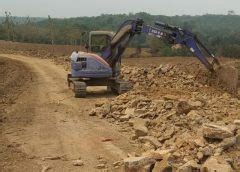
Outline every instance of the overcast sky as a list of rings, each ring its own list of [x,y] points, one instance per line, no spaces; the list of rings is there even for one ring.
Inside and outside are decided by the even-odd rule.
[[[133,13],[145,11],[152,14],[171,15],[184,15],[182,14],[191,15],[200,15],[208,13],[211,14],[227,14],[227,10],[234,10],[236,14],[240,14],[240,0],[0,0],[0,16],[4,16],[4,11],[9,11],[15,16],[26,16],[28,15],[32,17],[46,17],[48,14],[54,17],[67,17],[90,16],[96,16],[102,14],[111,14],[128,13],[133,12]]]

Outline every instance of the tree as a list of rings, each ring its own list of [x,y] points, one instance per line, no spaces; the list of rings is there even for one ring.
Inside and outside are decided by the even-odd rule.
[[[49,35],[50,41],[51,39],[51,44],[54,45],[54,42],[55,32],[53,20],[49,14],[48,17],[48,23]]]
[[[229,10],[228,13],[228,15],[235,15],[235,11],[233,10]]]
[[[13,40],[14,42],[14,24],[11,14],[11,12],[5,11],[5,17],[6,15],[5,21],[4,23],[7,34],[7,39],[8,41]]]
[[[22,26],[24,31],[23,32],[23,39],[27,42],[37,42],[38,34],[38,29],[36,25],[34,23],[29,16],[26,19],[26,21],[24,25]]]

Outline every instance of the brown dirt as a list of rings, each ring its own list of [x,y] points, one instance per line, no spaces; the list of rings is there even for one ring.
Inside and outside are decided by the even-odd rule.
[[[153,144],[150,146],[141,141],[135,129],[134,124],[130,126],[131,121],[144,120],[148,122],[141,127],[147,126],[147,129],[142,129],[142,133],[148,130],[147,135],[161,143],[160,150],[175,149],[170,161],[176,169],[190,160],[193,160],[199,164],[203,164],[209,155],[205,156],[206,159],[198,159],[197,153],[202,151],[203,147],[207,149],[214,145],[215,147],[219,146],[219,140],[211,140],[213,141],[204,140],[202,127],[208,123],[226,126],[233,126],[237,128],[234,124],[235,120],[239,119],[240,107],[239,100],[240,99],[216,87],[209,86],[206,81],[204,85],[197,81],[195,76],[183,71],[178,65],[169,63],[160,67],[156,63],[155,67],[133,67],[124,66],[122,71],[124,79],[133,83],[133,89],[127,93],[110,100],[107,104],[112,108],[106,115],[105,110],[105,105],[99,108],[94,109],[93,112],[100,117],[104,117],[108,122],[119,124],[127,131],[129,138],[133,140],[133,143],[139,144],[143,151],[148,151],[156,148],[150,147],[157,144]],[[233,167],[236,171],[240,171],[239,154],[239,147],[234,144],[220,154],[225,158],[231,158],[233,163]],[[203,139],[205,146],[200,147],[193,144],[195,140]],[[239,134],[240,130],[238,128],[234,134]],[[211,152],[211,156],[215,155]],[[212,151],[217,153],[217,150]]]
[[[19,54],[27,56],[43,58],[49,58],[60,57],[64,56],[67,57],[75,50],[83,51],[87,50],[82,46],[74,45],[57,45],[41,44],[25,43],[15,42],[11,42],[0,40],[0,51],[1,53],[10,54]],[[126,57],[131,57],[135,55],[136,53],[136,49],[134,48],[127,48],[123,56]],[[149,49],[145,48],[142,51],[141,56],[143,57],[147,57],[151,56],[151,53],[149,53]]]
[[[50,167],[50,171],[100,171],[95,168],[99,162],[98,157],[102,156],[107,162],[108,169],[114,172],[112,163],[126,157],[127,153],[138,152],[140,151],[139,147],[135,147],[135,144],[129,141],[129,135],[124,132],[120,132],[124,126],[109,123],[96,117],[88,117],[89,111],[93,109],[97,103],[116,100],[114,95],[107,93],[105,88],[101,87],[91,88],[86,99],[75,99],[71,90],[67,89],[66,78],[67,71],[69,68],[69,62],[66,54],[70,54],[73,49],[72,47],[67,50],[60,45],[55,53],[50,52],[51,46],[28,44],[10,43],[12,48],[8,48],[6,42],[1,45],[0,52],[11,53],[0,55],[0,141],[0,159],[4,159],[0,163],[0,171],[39,171],[46,167]],[[146,96],[154,100],[158,100],[167,94],[169,94],[189,99],[198,92],[212,99],[219,97],[226,92],[220,89],[202,84],[201,88],[197,90],[193,87],[188,87],[189,83],[184,84],[178,88],[174,86],[180,86],[176,82],[179,78],[168,76],[166,77],[159,77],[155,87],[146,86],[151,80],[146,80],[144,90],[141,94]],[[175,57],[171,58],[159,57],[154,57],[150,58],[139,58],[123,59],[123,64],[133,67],[150,68],[164,64],[176,65],[180,70],[185,72],[186,78],[192,74],[196,80],[205,83],[204,78],[199,73],[205,70],[201,64],[195,58],[187,57]],[[230,103],[224,102],[218,106],[209,107],[217,112],[222,106],[222,104],[227,104],[224,110],[230,110],[228,113],[222,112],[223,116],[227,114],[228,118],[224,117],[229,123],[238,118],[237,112],[234,116],[229,115],[237,108]],[[76,167],[72,165],[72,161],[81,158],[85,165],[81,167]],[[235,64],[236,60],[221,58],[222,62]],[[45,157],[50,157],[57,160],[50,160]],[[26,56],[14,55],[11,54],[22,54]],[[51,58],[49,59],[39,59],[41,58]],[[232,96],[230,100],[235,100]],[[131,79],[135,79],[134,75]]]
[[[20,168],[23,171],[32,171],[28,169],[36,170],[40,168],[38,164],[37,164],[31,159],[20,149],[20,145],[16,142],[11,142],[7,139],[8,135],[16,134],[22,130],[18,128],[19,124],[15,126],[10,127],[10,125],[15,125],[15,123],[22,123],[21,126],[28,122],[26,120],[30,118],[25,115],[19,118],[18,114],[8,114],[7,107],[12,107],[16,103],[16,99],[21,92],[25,91],[28,86],[27,82],[28,83],[31,79],[31,75],[28,71],[28,68],[22,63],[12,60],[5,58],[0,57],[0,132],[0,158],[1,156],[0,167],[1,171],[18,171]]]
[[[5,76],[5,80],[1,78],[4,86],[1,90],[7,99],[11,100],[14,99],[14,103],[4,100],[3,106],[5,111],[1,113],[1,135],[0,139],[1,145],[0,157],[4,160],[0,162],[1,171],[39,171],[46,166],[50,166],[52,171],[100,171],[95,168],[98,164],[98,157],[101,156],[105,159],[110,170],[113,168],[112,163],[126,157],[127,152],[135,151],[135,147],[131,146],[125,136],[118,131],[118,127],[113,127],[109,124],[97,118],[90,118],[87,111],[91,110],[98,101],[102,101],[114,95],[104,93],[105,88],[94,88],[90,90],[88,98],[84,99],[75,99],[71,90],[66,87],[66,71],[60,67],[47,60],[33,58],[14,55],[1,55],[2,69],[1,75]],[[76,167],[72,165],[72,161],[80,158],[81,157],[85,165],[82,167]],[[58,160],[43,160],[47,157],[52,157]],[[12,83],[23,83],[23,84],[10,84]],[[105,142],[106,139],[111,141]],[[26,88],[24,83],[27,83]]]
[[[73,52],[75,50],[81,50],[84,48],[83,47],[75,45],[55,45],[41,44],[23,43],[15,42],[1,41],[0,39],[0,52],[2,53],[15,54],[19,54],[27,56],[45,58],[49,58],[63,56],[67,56]]]

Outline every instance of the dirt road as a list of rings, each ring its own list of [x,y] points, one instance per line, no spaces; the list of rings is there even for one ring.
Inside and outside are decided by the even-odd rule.
[[[95,167],[100,163],[98,159],[101,155],[107,162],[108,170],[113,171],[112,163],[126,157],[127,152],[135,151],[135,148],[131,147],[124,135],[119,132],[117,128],[104,121],[97,118],[88,116],[88,111],[92,109],[97,102],[114,96],[104,91],[104,88],[95,88],[89,91],[88,99],[75,99],[72,91],[67,88],[66,79],[67,72],[60,67],[47,60],[35,58],[13,55],[0,55],[0,59],[10,60],[23,66],[26,72],[27,82],[22,89],[18,89],[19,94],[12,104],[8,104],[4,106],[4,115],[6,119],[0,124],[1,130],[1,144],[0,155],[3,160],[0,164],[1,171],[40,171],[45,168],[50,167],[50,171],[100,171]],[[84,161],[84,166],[78,167],[72,165],[72,161],[80,158]],[[113,140],[109,142],[103,142],[107,139]]]

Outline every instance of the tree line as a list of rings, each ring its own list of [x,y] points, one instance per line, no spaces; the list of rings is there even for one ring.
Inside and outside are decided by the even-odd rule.
[[[189,16],[185,15],[181,16],[172,16],[172,17],[160,15],[151,15],[147,13],[125,14],[114,15],[108,14],[104,14],[100,16],[92,17],[82,17],[62,19],[52,18],[49,16],[46,18],[35,18],[27,17],[23,18],[13,17],[10,12],[5,12],[5,17],[0,19],[0,39],[3,40],[32,43],[55,44],[83,45],[87,40],[89,31],[96,30],[108,30],[115,31],[123,21],[129,19],[142,18],[147,23],[153,25],[155,21],[161,21],[173,25],[188,29],[197,34],[200,39],[208,48],[218,56],[233,57],[240,58],[240,16],[229,12],[229,15],[212,15],[208,14],[200,16]],[[165,43],[156,39],[142,35],[135,38],[131,44],[131,47],[142,48],[150,48],[151,52],[157,55],[168,56],[181,56],[192,55],[185,49],[175,49],[169,46]]]

